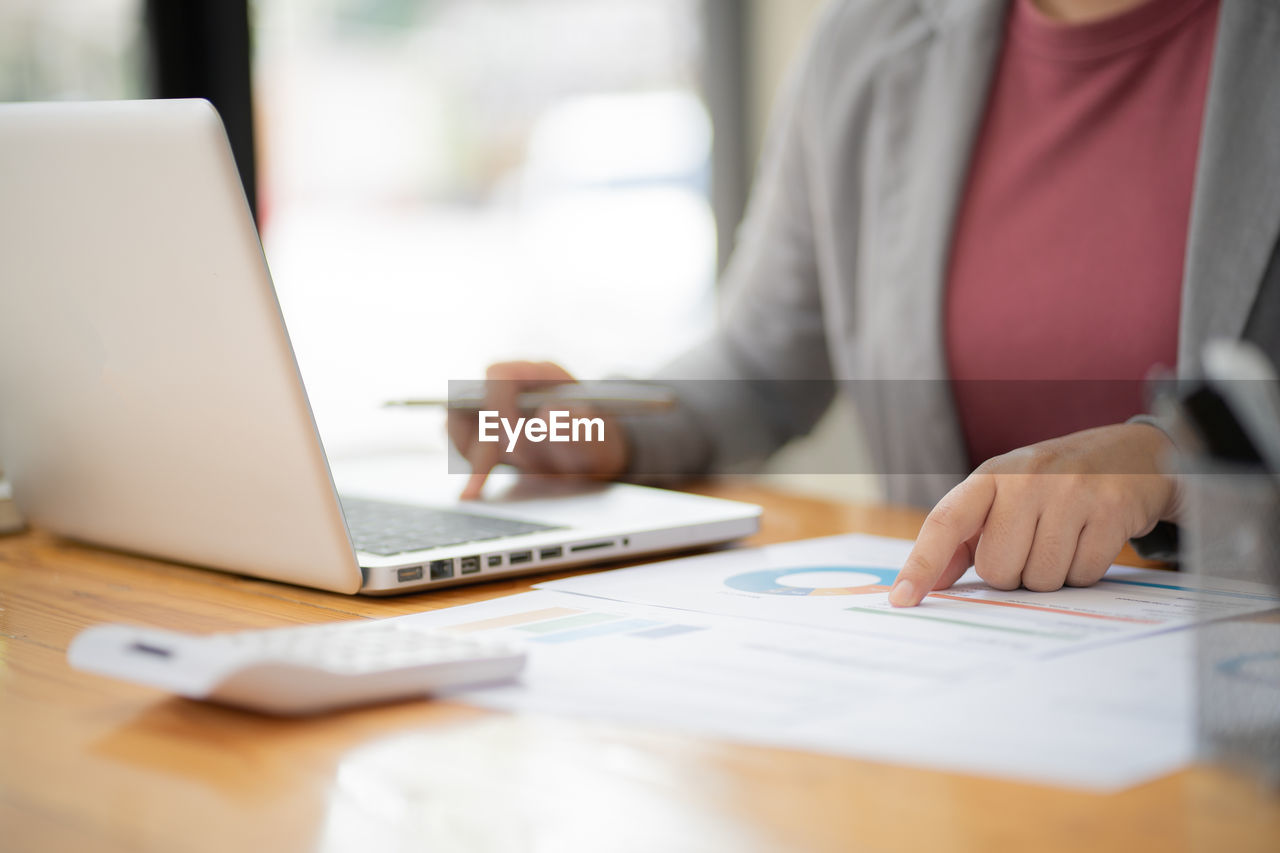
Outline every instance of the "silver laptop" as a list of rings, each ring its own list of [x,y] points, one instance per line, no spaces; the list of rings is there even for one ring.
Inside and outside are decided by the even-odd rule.
[[[0,454],[22,511],[33,525],[88,543],[343,593],[389,594],[727,541],[756,531],[760,509],[751,505],[629,485],[564,487],[528,495],[522,482],[484,501],[461,504],[454,497],[463,479],[445,475],[443,463],[375,462],[346,476],[354,494],[338,497],[220,120],[208,102],[190,100],[0,105]]]

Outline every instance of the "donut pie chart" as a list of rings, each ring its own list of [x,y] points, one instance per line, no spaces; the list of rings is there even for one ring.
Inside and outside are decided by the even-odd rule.
[[[730,588],[749,593],[796,596],[818,596],[870,594],[887,592],[898,575],[898,568],[851,566],[813,566],[755,571],[735,575],[724,581]]]

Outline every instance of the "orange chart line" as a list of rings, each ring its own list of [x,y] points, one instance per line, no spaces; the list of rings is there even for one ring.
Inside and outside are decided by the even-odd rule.
[[[1142,619],[1138,618],[1086,613],[1063,609],[1017,603],[978,599],[935,592],[928,595],[933,597],[965,602],[1047,612],[1088,618],[1144,624],[1159,624],[1159,620]]]

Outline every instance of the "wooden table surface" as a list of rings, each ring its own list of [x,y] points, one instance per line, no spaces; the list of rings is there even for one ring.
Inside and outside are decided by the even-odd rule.
[[[273,719],[197,703],[68,669],[64,652],[75,633],[99,621],[124,621],[201,633],[412,613],[523,591],[548,574],[392,599],[347,597],[95,550],[35,532],[0,539],[0,851],[368,850],[483,851],[800,851],[804,850],[1055,851],[1280,851],[1280,796],[1217,768],[1196,767],[1121,793],[1106,796],[558,718],[500,714],[441,702],[410,702],[305,720]],[[793,496],[742,483],[723,482],[702,491],[765,505],[764,524],[753,544],[854,531],[912,537],[923,517],[919,512]]]

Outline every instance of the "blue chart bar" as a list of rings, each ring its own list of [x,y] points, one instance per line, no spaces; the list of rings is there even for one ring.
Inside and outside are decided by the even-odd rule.
[[[1205,589],[1192,586],[1149,582],[1125,579],[1103,577],[1102,582],[1134,586],[1155,588],[1189,592],[1206,595],[1215,595],[1253,600],[1270,601],[1280,600],[1277,596],[1224,590]]]
[[[662,624],[654,620],[642,619],[627,619],[589,627],[549,634],[537,637],[531,642],[548,643],[556,643],[569,642],[616,633],[634,631]]]
[[[649,629],[632,634],[631,636],[652,639],[658,639],[696,631],[705,630],[700,626],[674,625],[665,625],[658,627]]]

